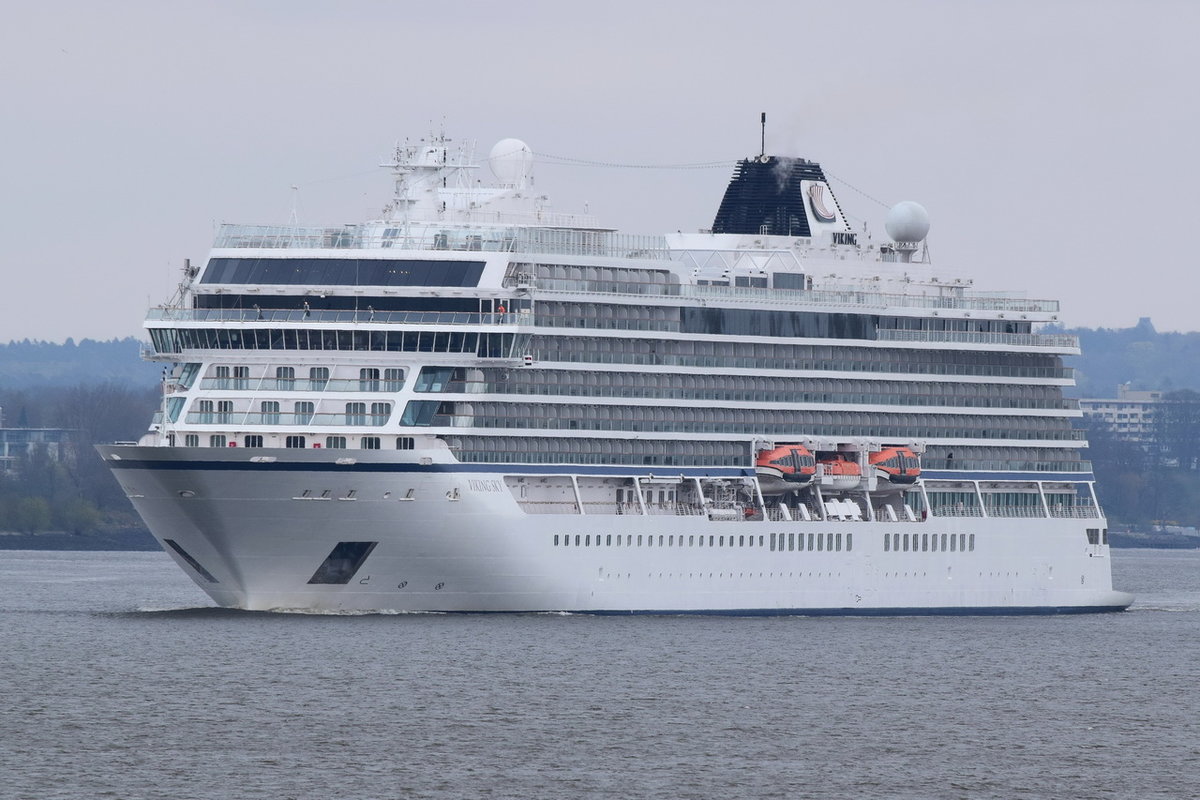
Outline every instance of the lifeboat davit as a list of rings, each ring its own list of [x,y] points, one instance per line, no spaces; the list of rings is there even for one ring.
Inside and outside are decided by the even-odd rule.
[[[899,446],[891,446],[884,448],[878,452],[870,454],[869,463],[874,468],[876,477],[891,483],[904,485],[913,484],[920,475],[920,467],[919,458],[913,450],[907,447]]]
[[[849,490],[859,488],[863,480],[862,470],[857,462],[840,458],[820,459],[821,475],[821,484],[837,490]]]
[[[760,452],[756,460],[756,468],[761,490],[765,494],[781,494],[804,486],[811,482],[816,473],[816,458],[804,445],[780,445]]]

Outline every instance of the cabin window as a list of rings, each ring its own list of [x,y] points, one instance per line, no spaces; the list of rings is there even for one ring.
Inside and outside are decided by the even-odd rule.
[[[310,423],[315,412],[315,403],[308,401],[299,401],[294,404],[294,413],[293,424],[301,425]]]
[[[345,404],[345,425],[367,425],[366,414],[366,404],[362,402],[351,402]]]
[[[386,368],[383,373],[384,381],[384,391],[395,392],[400,391],[403,385],[404,375],[404,370],[400,368]]]
[[[359,386],[359,390],[365,392],[378,392],[380,389],[380,369],[376,368],[365,368],[360,369]]]

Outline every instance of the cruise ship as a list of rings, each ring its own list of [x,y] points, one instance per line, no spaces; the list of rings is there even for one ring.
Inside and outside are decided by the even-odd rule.
[[[319,227],[222,225],[205,264],[186,267],[176,296],[147,314],[147,358],[164,363],[163,405],[141,442],[99,446],[101,455],[165,552],[219,605],[251,610],[865,615],[1074,613],[1122,610],[1133,598],[1112,588],[1109,544],[1075,401],[1063,395],[1074,379],[1062,358],[1079,353],[1075,337],[1038,330],[1058,318],[1057,302],[975,288],[972,279],[934,268],[926,244],[930,217],[909,200],[890,208],[884,238],[850,223],[818,162],[763,153],[738,161],[709,228],[660,236],[623,234],[586,215],[559,213],[532,185],[534,154],[521,140],[503,139],[479,165],[472,147],[433,135],[398,145],[387,161],[395,191],[377,221]]]

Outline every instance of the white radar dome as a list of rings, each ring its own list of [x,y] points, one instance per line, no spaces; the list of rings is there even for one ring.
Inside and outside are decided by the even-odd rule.
[[[920,242],[926,238],[930,227],[930,221],[928,213],[924,207],[914,201],[903,201],[891,207],[886,218],[885,228],[888,235],[894,242],[911,243]]]
[[[524,187],[532,176],[533,154],[529,146],[519,139],[509,138],[500,141],[494,145],[490,152],[488,159],[490,169],[501,184]]]

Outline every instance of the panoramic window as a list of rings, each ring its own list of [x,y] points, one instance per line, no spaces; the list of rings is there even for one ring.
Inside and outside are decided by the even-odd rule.
[[[485,261],[469,261],[322,258],[211,258],[200,280],[201,284],[260,284],[338,286],[477,286]]]

